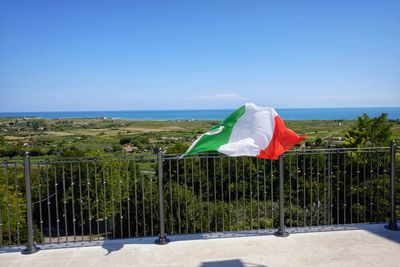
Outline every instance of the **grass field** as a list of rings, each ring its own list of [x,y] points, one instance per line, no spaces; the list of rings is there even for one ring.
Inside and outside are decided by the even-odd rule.
[[[213,121],[150,121],[128,120],[96,119],[46,119],[0,118],[0,147],[12,146],[21,150],[37,149],[41,154],[56,153],[62,150],[71,149],[77,149],[89,152],[116,152],[121,151],[123,145],[130,144],[135,148],[134,152],[148,152],[160,147],[167,150],[179,143],[187,146],[199,135],[219,122]],[[339,143],[343,140],[345,132],[355,125],[355,121],[312,120],[294,121],[285,121],[286,125],[300,135],[306,135],[306,143],[309,147],[318,138],[324,147]],[[393,139],[399,140],[400,134],[400,122],[392,122]]]

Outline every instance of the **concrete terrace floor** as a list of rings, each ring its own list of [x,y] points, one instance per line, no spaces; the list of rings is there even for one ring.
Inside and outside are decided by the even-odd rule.
[[[355,225],[332,229],[325,231],[302,233],[301,229],[285,238],[279,238],[272,235],[268,232],[255,231],[219,234],[203,234],[172,236],[170,238],[172,242],[164,246],[154,245],[154,238],[140,238],[130,239],[71,243],[62,245],[43,246],[39,252],[31,255],[22,255],[17,248],[0,248],[0,266],[55,266],[59,267],[66,266],[165,266],[197,266],[201,267],[222,266],[236,267],[249,266],[365,266],[400,266],[400,231],[391,231],[384,229],[383,224],[371,224],[369,225]]]

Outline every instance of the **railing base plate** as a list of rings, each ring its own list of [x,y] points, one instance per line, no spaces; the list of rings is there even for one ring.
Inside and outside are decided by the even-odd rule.
[[[22,249],[21,254],[27,255],[35,253],[39,251],[41,249],[39,248],[34,246],[32,247],[26,247],[23,251]]]
[[[161,245],[165,245],[169,243],[170,241],[170,239],[166,238],[160,239],[162,238],[159,238],[155,240],[155,244]]]
[[[281,231],[279,230],[273,234],[278,237],[285,237],[289,236],[289,233],[286,231]]]
[[[398,228],[397,224],[392,224],[388,223],[390,224],[383,226],[387,229],[393,231],[400,231],[399,226]]]

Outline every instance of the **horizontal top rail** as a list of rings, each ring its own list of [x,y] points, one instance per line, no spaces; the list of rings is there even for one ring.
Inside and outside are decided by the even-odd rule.
[[[140,160],[147,161],[156,159],[157,154],[146,153],[148,154],[133,154],[123,155],[119,154],[95,156],[79,156],[63,157],[53,156],[49,157],[39,156],[30,156],[31,162],[34,163],[45,163],[50,161],[58,163],[67,162],[85,162],[102,161],[111,159],[134,160]],[[332,154],[354,152],[362,153],[363,152],[387,152],[391,147],[365,147],[363,148],[329,148],[307,149],[294,149],[287,151],[283,156],[292,155],[315,154]],[[208,153],[201,153],[191,156],[187,156],[181,159],[188,158],[210,158],[229,157],[225,155],[217,152],[212,152]],[[24,157],[22,155],[21,157],[5,158],[0,158],[0,164],[18,164],[23,162]],[[164,159],[179,159],[183,154],[164,154]]]
[[[301,149],[291,150],[287,151],[284,155],[293,155],[314,154],[334,154],[339,153],[358,152],[362,153],[363,152],[385,152],[389,151],[390,147],[365,147],[363,148],[333,148],[311,149]],[[193,157],[196,158],[209,158],[226,157],[230,157],[216,152],[212,152],[210,153],[201,153],[194,155],[185,157],[187,158]],[[163,159],[176,159],[180,158],[181,154],[165,154]]]
[[[56,156],[52,157],[34,156],[30,156],[31,163],[43,163],[50,162],[54,163],[55,162],[59,163],[66,162],[88,162],[101,161],[113,159],[130,160],[142,160],[147,161],[156,159],[156,154],[141,154],[121,155],[117,155],[98,156],[64,157],[58,157]],[[17,157],[13,158],[0,158],[0,162],[3,164],[7,164],[20,163],[24,161],[24,157]]]

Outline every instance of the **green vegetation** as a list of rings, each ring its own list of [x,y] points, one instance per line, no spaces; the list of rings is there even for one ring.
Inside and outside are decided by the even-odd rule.
[[[105,119],[50,119],[20,118],[0,118],[0,157],[14,157],[22,154],[26,151],[30,151],[32,155],[39,156],[71,155],[75,152],[79,155],[89,155],[95,153],[122,153],[122,147],[130,144],[133,153],[153,153],[159,146],[169,153],[182,153],[194,141],[196,137],[214,126],[217,121],[140,121]],[[365,115],[356,121],[337,120],[325,121],[286,121],[286,125],[299,134],[305,134],[306,138],[301,147],[361,146],[378,145],[388,145],[387,140],[400,138],[400,121],[387,121],[387,115],[383,114],[377,118],[370,118]]]
[[[349,147],[355,147],[378,146],[388,146],[390,143],[392,134],[391,131],[392,126],[387,119],[387,114],[383,113],[378,117],[374,118],[370,118],[367,114],[363,114],[363,116],[358,118],[356,125],[345,133],[345,145]]]

